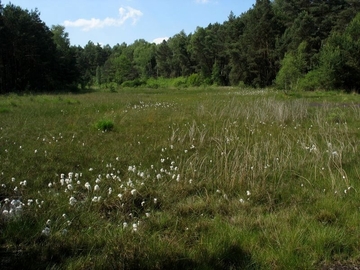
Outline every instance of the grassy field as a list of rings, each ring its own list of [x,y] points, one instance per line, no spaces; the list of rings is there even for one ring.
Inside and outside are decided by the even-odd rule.
[[[164,89],[149,90],[141,88],[79,94],[39,95],[9,95],[0,97],[0,261],[1,269],[271,269],[329,269],[338,265],[349,266],[360,264],[360,157],[359,153],[360,115],[360,96],[330,92],[296,93],[287,95],[267,89],[258,90],[229,88]]]

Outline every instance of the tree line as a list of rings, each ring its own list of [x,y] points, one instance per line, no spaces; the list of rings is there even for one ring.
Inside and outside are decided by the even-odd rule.
[[[249,10],[237,16],[232,11],[223,23],[211,23],[206,27],[198,27],[190,34],[181,31],[160,44],[150,43],[140,38],[130,45],[124,43],[113,46],[101,46],[90,41],[84,46],[71,46],[69,37],[63,26],[57,25],[50,28],[40,19],[40,13],[37,9],[29,11],[13,4],[0,5],[0,93],[27,91],[49,91],[84,88],[96,85],[108,87],[116,85],[129,86],[149,85],[156,86],[155,80],[172,80],[184,85],[198,86],[203,85],[267,87],[272,85],[285,90],[301,89],[305,90],[328,89],[337,89],[360,92],[360,2],[356,0],[258,0]]]

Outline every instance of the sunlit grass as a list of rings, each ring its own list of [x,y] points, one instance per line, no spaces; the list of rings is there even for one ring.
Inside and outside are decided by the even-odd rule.
[[[359,171],[356,166],[360,161],[358,153],[360,108],[356,102],[359,98],[353,94],[349,103],[339,103],[323,94],[315,103],[307,97],[294,97],[273,91],[229,88],[167,90],[160,88],[155,90],[139,89],[121,89],[116,93],[98,92],[75,95],[0,96],[0,108],[9,108],[0,119],[0,154],[1,250],[5,252],[0,262],[9,267],[22,267],[30,260],[34,269],[47,267],[76,269],[99,268],[154,269],[174,268],[257,269],[313,269],[336,263],[355,263],[359,258]],[[102,122],[109,119],[113,127],[111,132],[101,126],[94,128],[94,124]],[[345,94],[336,98],[345,101]]]

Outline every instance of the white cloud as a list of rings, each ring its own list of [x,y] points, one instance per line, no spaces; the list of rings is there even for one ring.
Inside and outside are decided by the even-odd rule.
[[[157,38],[152,41],[152,43],[159,44],[160,44],[165,40],[166,41],[170,38],[168,37],[160,37],[162,38]]]
[[[210,2],[210,0],[196,0],[196,2],[201,4],[205,4]]]
[[[117,18],[110,18],[108,17],[104,19],[103,20],[94,18],[88,19],[79,19],[75,21],[67,21],[69,20],[64,21],[63,25],[66,27],[79,27],[84,31],[88,31],[92,29],[99,28],[101,28],[111,26],[120,26],[124,24],[127,20],[132,20],[132,24],[136,24],[136,23],[143,14],[141,11],[128,6],[129,7],[123,8],[124,7],[119,8],[119,17]]]

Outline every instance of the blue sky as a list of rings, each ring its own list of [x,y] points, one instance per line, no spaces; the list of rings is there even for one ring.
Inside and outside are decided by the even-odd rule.
[[[137,39],[144,39],[149,42],[161,41],[165,38],[171,37],[183,30],[188,34],[195,31],[197,26],[206,27],[209,23],[213,23],[217,22],[222,23],[226,20],[231,10],[237,17],[252,7],[256,0],[16,0],[8,1],[2,0],[3,6],[10,2],[25,9],[32,10],[36,8],[40,11],[40,18],[50,27],[53,25],[64,25],[70,39],[72,45],[76,45],[85,46],[90,40],[95,43],[113,46],[118,43],[124,43],[131,44]]]

